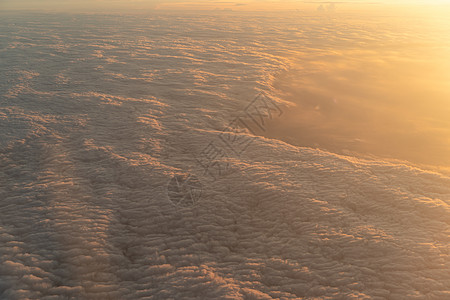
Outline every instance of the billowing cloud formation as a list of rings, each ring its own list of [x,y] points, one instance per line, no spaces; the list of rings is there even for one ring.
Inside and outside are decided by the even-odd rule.
[[[324,5],[325,4],[320,4],[318,8],[317,7],[317,11],[322,12],[334,12],[336,8],[336,7],[335,3],[331,3]]]

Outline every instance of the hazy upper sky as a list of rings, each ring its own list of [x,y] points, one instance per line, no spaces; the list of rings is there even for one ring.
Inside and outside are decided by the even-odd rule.
[[[199,9],[203,10],[216,9],[249,10],[268,10],[291,9],[315,9],[321,5],[329,5],[329,3],[334,3],[342,9],[357,8],[368,5],[372,6],[386,4],[392,5],[399,4],[423,4],[428,6],[441,5],[450,5],[450,0],[433,0],[429,1],[417,0],[395,0],[387,1],[383,0],[379,1],[373,0],[331,1],[311,1],[289,0],[282,1],[266,0],[196,0],[192,1],[184,0],[95,0],[0,0],[0,10],[18,9],[31,10],[96,10],[133,9]]]

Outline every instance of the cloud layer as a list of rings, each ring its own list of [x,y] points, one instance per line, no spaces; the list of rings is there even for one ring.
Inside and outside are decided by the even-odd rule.
[[[267,18],[263,16],[205,16],[201,18],[176,15],[144,17],[34,14],[26,16],[8,15],[0,20],[1,56],[9,59],[0,61],[1,76],[0,137],[0,299],[64,299],[70,297],[89,299],[285,299],[311,298],[332,299],[407,299],[418,298],[445,299],[449,297],[449,224],[450,178],[403,164],[359,159],[253,136],[252,143],[241,156],[229,154],[226,161],[233,172],[213,181],[194,160],[246,106],[258,91],[264,90],[282,105],[272,84],[277,74],[288,69],[301,53],[308,55],[321,53],[327,32],[336,30],[336,22],[324,23],[322,17]],[[174,207],[166,188],[175,175],[193,174],[202,182],[202,195],[194,207]],[[348,37],[353,31],[343,20],[342,29]],[[331,40],[338,49],[341,40]]]

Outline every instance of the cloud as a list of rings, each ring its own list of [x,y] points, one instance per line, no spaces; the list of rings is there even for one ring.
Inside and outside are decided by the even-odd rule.
[[[320,4],[318,8],[317,9],[318,12],[334,12],[336,9],[335,3],[329,3],[325,5],[324,4]]]
[[[208,16],[200,18],[194,15],[105,15],[9,14],[0,20],[7,30],[3,35],[6,48],[1,50],[6,71],[0,89],[0,264],[0,299],[98,298],[102,299],[171,298],[242,299],[355,298],[448,298],[450,177],[403,163],[335,154],[310,147],[297,147],[275,139],[251,136],[252,143],[242,155],[218,158],[218,162],[226,161],[235,172],[213,181],[194,159],[248,104],[258,91],[264,90],[278,100],[283,96],[273,78],[286,79],[284,89],[303,110],[305,125],[300,134],[316,133],[314,126],[333,124],[332,120],[360,117],[364,121],[367,109],[381,107],[381,117],[395,96],[364,102],[363,93],[383,94],[376,83],[413,83],[415,64],[400,74],[404,81],[393,81],[386,70],[410,64],[415,53],[390,48],[399,35],[389,26],[374,32],[346,19],[327,23],[313,15],[299,19],[298,14],[269,18],[256,14]],[[202,183],[202,195],[193,207],[177,207],[169,200],[168,186],[174,176],[191,173]],[[363,53],[352,47],[376,38],[372,45],[389,48],[384,61],[377,55],[380,47]],[[401,106],[410,105],[409,99],[400,99]],[[282,117],[290,118],[287,108]],[[378,28],[380,21],[369,25]]]

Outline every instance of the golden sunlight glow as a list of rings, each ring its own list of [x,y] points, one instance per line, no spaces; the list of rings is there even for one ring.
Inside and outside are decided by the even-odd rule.
[[[393,20],[383,25],[396,27],[399,32],[390,32],[373,28],[374,42],[369,39],[354,49],[331,49],[320,58],[299,56],[297,65],[277,80],[274,84],[281,90],[288,91],[290,100],[297,104],[297,108],[287,112],[285,117],[275,121],[270,127],[268,136],[283,139],[298,145],[324,148],[334,152],[353,154],[374,154],[381,157],[404,160],[425,166],[441,166],[450,167],[450,41],[446,38],[450,23],[445,17],[415,17],[415,22],[406,23],[402,20]],[[304,75],[305,70],[309,70],[308,76]]]

